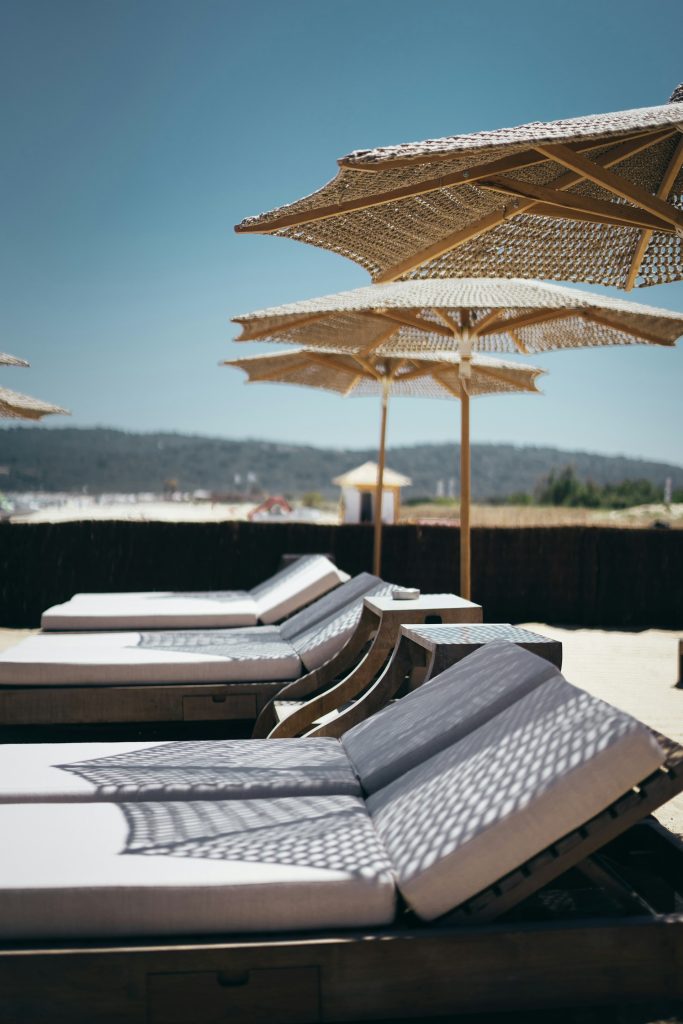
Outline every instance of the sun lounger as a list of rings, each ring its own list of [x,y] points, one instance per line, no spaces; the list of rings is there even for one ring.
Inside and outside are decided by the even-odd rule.
[[[173,800],[321,795],[369,795],[474,730],[518,700],[558,674],[544,659],[514,656],[505,644],[498,644],[456,666],[359,725],[342,738],[264,739],[121,744],[117,743],[11,744],[0,746],[0,803],[15,802]]]
[[[28,638],[0,655],[0,736],[4,727],[84,723],[197,721],[216,720],[225,722],[253,720],[284,683],[314,670],[333,678],[348,671],[362,652],[352,637],[361,616],[364,595],[388,595],[393,587],[369,574],[360,574],[289,618],[283,625],[224,630],[167,630],[118,633],[43,633]]]
[[[93,593],[78,593],[67,602],[50,607],[42,614],[41,626],[44,631],[218,628],[272,624],[284,619],[349,579],[348,575],[340,570],[323,555],[305,555],[297,559],[269,579],[248,591]]]
[[[366,794],[291,795],[257,799],[136,799],[4,804],[0,809],[4,861],[0,874],[0,1008],[8,1019],[148,1021],[181,1024],[201,1020],[346,1020],[434,1016],[474,1010],[613,1002],[617,985],[623,999],[683,995],[679,958],[683,915],[674,912],[675,876],[683,860],[662,838],[614,839],[683,787],[683,751],[626,715],[568,684],[550,664],[509,644],[490,644],[347,735],[341,744]],[[607,844],[602,863],[588,862],[579,877],[610,881],[594,918],[579,917],[562,928],[535,909],[492,926],[479,923],[507,911],[545,884],[539,907],[569,906],[576,881],[552,882]],[[659,876],[646,901],[630,891],[634,844],[643,876],[643,849],[649,846]],[[628,874],[625,888],[614,875],[614,865]],[[379,730],[387,737],[383,755],[376,742]],[[169,936],[201,935],[174,945]]]
[[[104,1007],[111,1020],[176,1024],[223,1019],[285,1021],[430,1017],[474,1010],[588,1004],[614,998],[616,984],[625,999],[683,995],[678,952],[683,934],[683,914],[673,912],[675,880],[683,859],[667,842],[643,829],[616,842],[614,838],[682,788],[682,751],[632,719],[568,684],[548,663],[509,644],[491,644],[400,701],[337,743],[351,762],[366,799],[350,794],[272,796],[267,799],[136,799],[4,804],[0,809],[4,863],[0,872],[0,1009],[7,1019],[87,1021]],[[645,850],[659,875],[646,902],[617,881],[612,868],[631,871],[636,854],[642,878]],[[518,915],[494,927],[480,924],[523,899],[530,905],[530,923]],[[602,863],[588,863],[583,884],[563,873],[609,842]],[[554,904],[569,907],[580,907],[569,928],[545,921]],[[309,744],[307,740],[266,741],[269,748]],[[587,890],[599,916],[580,909]],[[378,730],[387,736],[383,757],[378,751]],[[528,895],[545,885],[537,906]],[[202,935],[173,944],[171,936]],[[601,894],[594,880],[610,880]]]

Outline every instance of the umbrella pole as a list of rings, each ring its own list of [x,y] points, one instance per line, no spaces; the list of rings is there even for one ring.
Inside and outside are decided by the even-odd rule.
[[[387,411],[389,391],[389,381],[385,378],[382,382],[381,423],[377,483],[375,497],[374,535],[373,562],[373,573],[378,577],[381,572],[382,516],[383,481],[385,458],[385,446]]]
[[[470,398],[464,386],[461,397],[460,479],[460,596],[469,600],[471,595],[470,560],[470,411],[469,406]]]

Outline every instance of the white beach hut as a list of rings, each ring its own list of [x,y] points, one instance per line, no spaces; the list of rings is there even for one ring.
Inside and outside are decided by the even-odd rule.
[[[332,482],[341,488],[340,509],[340,518],[342,523],[374,523],[374,507],[377,485],[378,466],[376,462],[369,461],[333,479]],[[385,466],[383,477],[382,514],[381,518],[383,523],[390,524],[397,522],[400,510],[400,492],[402,487],[411,485],[412,479]]]

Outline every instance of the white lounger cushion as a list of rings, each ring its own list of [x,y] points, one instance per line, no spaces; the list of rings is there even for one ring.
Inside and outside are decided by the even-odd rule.
[[[289,681],[323,664],[344,646],[358,623],[365,594],[389,594],[391,586],[368,574],[361,574],[320,599],[282,626],[262,626],[228,630],[161,630],[144,632],[46,633],[29,638],[0,654],[0,685],[108,685],[141,683],[242,682]]]
[[[275,931],[389,924],[395,912],[395,891],[391,867],[361,799],[341,796],[242,801],[27,804],[0,805],[0,935],[1,939],[124,936]]]
[[[350,579],[349,575],[342,571],[327,558],[321,555],[302,556],[270,579],[251,589],[250,594],[254,602],[258,618],[262,623],[270,624],[280,621]]]
[[[298,610],[349,579],[348,575],[340,570],[324,555],[302,556],[268,580],[249,591],[90,593],[78,593],[66,602],[52,607],[43,612],[41,624],[43,630],[94,630],[205,628],[234,627],[256,625],[258,621],[272,623]]]
[[[368,798],[366,803],[397,872],[399,890],[420,918],[431,920],[453,909],[601,811],[662,764],[665,756],[647,728],[633,718],[571,686],[560,677],[545,683],[474,732]]]
[[[257,627],[252,630],[180,631],[62,634],[41,634],[30,637],[0,654],[0,685],[39,686],[82,684],[105,685],[140,683],[164,683],[284,681],[297,678],[302,671],[299,656],[290,644],[280,639],[277,629],[270,627]]]
[[[314,795],[361,795],[360,785],[338,740],[330,738],[280,740],[210,740],[163,743],[114,743],[12,744],[0,746],[0,802],[29,802],[236,799]]]
[[[538,686],[559,675],[558,670],[547,661],[509,642],[488,643],[438,676],[349,730],[340,740],[360,779],[365,793],[371,794],[474,730]]]
[[[78,593],[65,603],[55,605],[43,612],[41,619],[41,628],[46,631],[105,630],[109,629],[196,628],[255,626],[258,620],[255,602],[249,593],[243,591],[181,592],[145,592],[93,593]]]

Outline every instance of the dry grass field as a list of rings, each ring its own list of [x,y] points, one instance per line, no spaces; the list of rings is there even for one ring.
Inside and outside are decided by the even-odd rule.
[[[651,528],[655,523],[664,524],[671,528],[683,529],[683,503],[667,506],[661,504],[640,506],[622,510],[589,509],[558,506],[496,505],[475,505],[471,509],[471,526],[479,527],[603,526],[637,528]],[[414,506],[404,506],[401,510],[400,521],[406,523],[457,522],[459,511],[457,503],[449,504],[426,503]]]

